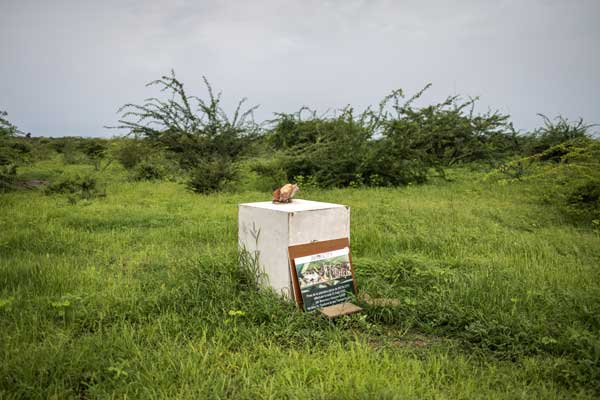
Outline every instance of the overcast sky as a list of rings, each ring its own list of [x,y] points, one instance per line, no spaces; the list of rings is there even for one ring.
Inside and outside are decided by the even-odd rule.
[[[536,112],[600,123],[600,0],[410,1],[360,0],[318,1],[303,0],[241,1],[111,1],[58,1],[0,0],[0,109],[8,111],[10,120],[24,131],[46,136],[111,136],[117,133],[102,126],[117,124],[119,106],[128,102],[138,103],[157,93],[144,85],[173,69],[191,94],[204,95],[201,77],[205,74],[215,89],[222,90],[226,107],[231,110],[240,97],[249,97],[249,104],[261,104],[256,113],[257,120],[271,119],[274,112],[293,112],[305,104],[322,111],[350,104],[359,109],[378,102],[394,88],[404,88],[410,95],[430,81],[434,85],[424,98],[427,103],[443,100],[447,95],[481,96],[480,109],[492,108],[511,115],[516,128],[529,131],[542,123]]]

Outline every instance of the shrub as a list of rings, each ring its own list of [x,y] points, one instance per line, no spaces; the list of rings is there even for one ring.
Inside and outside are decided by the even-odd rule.
[[[17,135],[21,133],[15,126],[10,123],[6,117],[7,113],[4,111],[0,111],[0,191],[6,191],[14,189],[17,178],[17,167],[24,162],[26,157],[31,150],[30,146],[18,139]]]
[[[262,184],[259,190],[273,190],[289,180],[284,169],[280,158],[276,156],[268,160],[259,160],[252,163],[249,167],[250,170],[258,175]]]
[[[600,219],[600,179],[591,180],[591,179],[577,185],[572,189],[568,191],[566,198],[566,204],[567,210],[571,215],[594,221],[596,225]]]
[[[420,183],[427,179],[428,171],[434,167],[442,176],[445,168],[456,164],[477,161],[493,162],[515,152],[519,145],[514,131],[508,122],[508,116],[490,112],[476,116],[473,111],[477,98],[464,101],[455,96],[447,98],[444,102],[417,109],[412,105],[431,85],[427,86],[405,102],[402,90],[395,90],[381,102],[377,112],[368,109],[357,115],[350,106],[332,117],[318,116],[305,107],[295,114],[278,114],[267,140],[275,150],[283,151],[283,166],[288,176],[310,178],[319,186],[402,185],[413,182]],[[302,118],[307,111],[309,118]]]
[[[27,140],[31,149],[29,157],[31,161],[38,161],[50,159],[55,153],[55,151],[51,145],[50,139],[46,138],[31,138]]]
[[[13,124],[8,121],[7,116],[7,112],[0,110],[0,139],[2,139],[16,136],[20,132]]]
[[[586,137],[582,137],[561,143],[546,149],[541,153],[502,164],[497,170],[487,177],[493,178],[501,175],[505,178],[511,178],[533,183],[540,196],[545,202],[554,206],[574,222],[598,225],[600,218],[600,141]]]
[[[339,115],[331,118],[318,118],[314,113],[310,119],[302,121],[300,113],[293,115],[280,115],[270,140],[274,143],[276,148],[285,149],[285,153],[281,160],[283,168],[288,177],[312,177],[319,186],[347,186],[359,177],[368,151],[368,141],[372,133],[358,120],[354,117],[352,108],[343,109]]]
[[[407,142],[391,137],[386,137],[372,143],[368,157],[365,163],[364,174],[367,180],[366,183],[372,186],[391,186],[406,185],[410,183],[422,183],[426,181],[429,168],[429,165],[419,150],[411,147]]]
[[[132,179],[140,181],[145,180],[159,180],[164,178],[166,174],[165,173],[164,168],[156,164],[154,164],[148,161],[142,161],[133,168],[133,172]]]
[[[312,111],[306,107],[302,107],[299,111],[293,114],[280,113],[276,114],[277,118],[272,121],[275,125],[267,137],[267,141],[276,149],[281,150],[293,149],[299,146],[314,144],[318,142],[320,130],[319,125],[325,118],[316,118],[316,112]],[[303,112],[309,113],[309,118],[303,120],[302,116]]]
[[[97,197],[102,197],[106,195],[105,191],[99,189],[97,180],[93,177],[89,176],[76,176],[74,177],[68,177],[50,184],[45,188],[44,192],[46,195],[59,194],[68,194],[72,196],[71,198],[91,199]]]
[[[82,164],[87,162],[87,158],[76,143],[72,141],[68,140],[64,144],[61,149],[60,153],[63,157],[63,162],[68,165]]]
[[[104,140],[98,139],[88,139],[81,144],[80,148],[82,152],[87,158],[89,162],[93,165],[96,171],[99,171],[102,161],[106,158],[108,147]]]
[[[135,139],[121,139],[119,144],[114,153],[114,157],[123,167],[127,169],[131,169],[135,167],[144,159],[148,149],[142,144],[141,140]]]
[[[590,124],[585,124],[581,118],[575,122],[570,121],[566,118],[559,116],[555,117],[554,122],[546,116],[542,114],[538,114],[543,120],[544,126],[535,130],[529,139],[526,145],[526,154],[531,155],[539,154],[562,143],[584,138],[588,136],[589,129],[596,125]]]
[[[16,184],[17,176],[17,169],[16,165],[12,164],[6,165],[0,165],[0,192],[5,192],[14,189]]]
[[[137,165],[130,170],[130,175],[131,179],[139,181],[146,180],[158,180],[167,179],[174,180],[183,173],[174,159],[171,154],[143,145],[143,159],[137,163]]]
[[[552,147],[540,154],[532,157],[534,163],[547,166],[539,176],[551,190],[550,197],[559,200],[565,211],[572,216],[588,219],[595,219],[599,218],[600,206],[598,202],[598,187],[600,180],[600,141],[585,137],[566,142]],[[557,162],[555,159],[548,160],[547,154],[562,154]]]
[[[57,153],[62,154],[64,150],[64,149],[68,142],[70,138],[51,138],[49,143],[50,147],[54,149]]]
[[[204,194],[222,190],[226,184],[234,180],[236,176],[236,171],[232,163],[222,158],[217,158],[217,159],[201,162],[192,172],[190,178],[187,183],[187,187],[194,192]]]
[[[26,139],[11,137],[0,140],[0,165],[21,164],[28,162],[30,160],[31,146],[23,141]]]

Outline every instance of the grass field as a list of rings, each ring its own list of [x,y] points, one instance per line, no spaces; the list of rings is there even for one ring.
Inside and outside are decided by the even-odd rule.
[[[299,197],[351,205],[351,242],[359,292],[395,300],[379,306],[367,306],[364,313],[330,322],[317,314],[304,314],[266,290],[255,290],[246,272],[237,266],[237,203],[266,200],[269,194],[252,191],[204,196],[188,193],[183,185],[173,182],[129,182],[124,172],[114,166],[105,179],[107,196],[71,204],[64,195],[45,195],[39,190],[0,194],[0,398],[429,398],[566,398],[593,398],[600,395],[600,231],[570,225],[559,213],[539,202],[536,187],[523,183],[501,184],[483,180],[483,174],[464,170],[450,171],[451,181],[394,189],[302,190]],[[56,160],[39,163],[24,169],[25,176],[55,178],[65,167]],[[77,164],[67,168],[71,173],[92,168]]]

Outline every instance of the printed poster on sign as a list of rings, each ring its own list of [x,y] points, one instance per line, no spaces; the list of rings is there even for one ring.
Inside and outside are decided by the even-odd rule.
[[[346,302],[350,300],[352,294],[354,294],[354,285],[352,271],[349,254],[349,247],[345,248],[302,257],[295,258],[294,262],[304,308],[307,312],[320,308]]]

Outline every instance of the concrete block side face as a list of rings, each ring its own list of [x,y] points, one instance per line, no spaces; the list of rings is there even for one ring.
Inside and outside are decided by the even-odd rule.
[[[287,214],[250,206],[240,205],[238,212],[238,239],[240,248],[244,248],[251,253],[257,252],[259,263],[268,277],[268,283],[276,292],[291,297],[291,280],[289,272],[288,255],[288,221]]]
[[[341,238],[350,237],[350,211],[348,207],[340,207],[336,208],[297,212],[289,214],[289,245],[295,245],[309,243],[315,241],[321,241]]]

